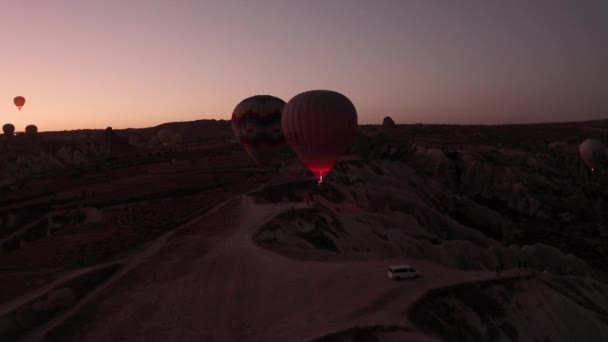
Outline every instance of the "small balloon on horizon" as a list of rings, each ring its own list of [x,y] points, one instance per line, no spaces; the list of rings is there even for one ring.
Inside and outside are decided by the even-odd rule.
[[[13,124],[7,123],[8,124],[4,124],[2,128],[4,134],[8,136],[13,136],[15,131],[15,127]]]
[[[30,124],[25,127],[25,133],[29,135],[33,135],[37,133],[38,131],[38,127],[35,125]]]

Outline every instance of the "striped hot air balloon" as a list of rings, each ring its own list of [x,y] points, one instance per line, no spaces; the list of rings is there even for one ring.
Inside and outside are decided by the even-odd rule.
[[[288,102],[283,111],[282,123],[283,131],[287,140],[302,161],[314,175],[320,184],[324,177],[329,174],[338,159],[346,150],[355,136],[357,125],[357,113],[354,105],[347,97],[337,92],[328,90],[314,90],[298,94]]]

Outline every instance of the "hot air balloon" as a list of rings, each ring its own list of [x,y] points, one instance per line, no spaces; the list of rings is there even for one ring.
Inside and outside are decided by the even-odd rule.
[[[21,96],[16,96],[13,101],[16,106],[20,111],[21,109],[25,103],[25,98]]]
[[[37,126],[33,125],[27,125],[25,128],[25,130],[26,134],[31,135],[32,135],[36,134],[38,130]]]
[[[591,169],[591,171],[595,171],[600,167],[608,165],[608,159],[606,153],[606,147],[601,141],[594,139],[588,139],[579,145],[579,151],[581,158]]]
[[[231,121],[234,134],[238,141],[257,163],[261,167],[269,166],[280,153],[281,147],[285,146],[285,138],[282,131],[281,124],[282,109],[286,106],[284,101],[276,97],[268,95],[257,95],[245,99],[236,106],[233,112]]]
[[[4,127],[2,128],[5,135],[10,136],[14,136],[15,126],[9,123],[6,124],[2,126]]]
[[[357,123],[357,112],[351,101],[345,96],[337,92],[326,90],[314,90],[298,94],[288,102],[283,111],[282,125],[283,131],[287,140],[302,161],[314,175],[320,184],[325,176],[331,171],[337,160],[347,149],[356,133]]]
[[[385,127],[391,127],[395,126],[395,122],[394,121],[390,116],[386,116],[383,120],[382,125]]]

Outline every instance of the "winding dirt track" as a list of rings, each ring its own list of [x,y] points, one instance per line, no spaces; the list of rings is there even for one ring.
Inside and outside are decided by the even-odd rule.
[[[238,196],[179,229],[158,243],[150,252],[131,263],[74,309],[58,318],[33,335],[28,340],[66,338],[82,341],[302,341],[356,326],[395,325],[413,329],[406,316],[407,307],[431,289],[466,282],[473,282],[496,278],[494,272],[454,270],[424,261],[400,258],[375,261],[322,262],[293,260],[255,246],[251,237],[257,229],[280,213],[295,206],[291,204],[256,205],[247,196]],[[397,282],[386,279],[386,266],[395,263],[411,263],[423,271],[422,279]],[[407,340],[431,340],[419,332],[411,331]],[[75,324],[63,324],[70,317]]]

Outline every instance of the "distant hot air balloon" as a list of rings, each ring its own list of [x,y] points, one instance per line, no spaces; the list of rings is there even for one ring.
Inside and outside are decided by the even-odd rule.
[[[14,135],[15,127],[13,124],[8,123],[2,126],[4,127],[2,128],[5,135],[9,136],[13,136]]]
[[[252,157],[260,167],[269,166],[280,153],[280,149],[285,145],[285,138],[282,131],[281,124],[282,109],[286,106],[284,101],[276,97],[268,95],[257,95],[245,99],[236,106],[233,112],[231,121],[234,134],[239,142]]]
[[[383,120],[382,125],[385,127],[390,127],[395,126],[395,122],[394,121],[390,116],[386,116]]]
[[[600,167],[605,167],[608,163],[608,159],[606,153],[606,147],[601,141],[594,139],[588,139],[579,145],[579,151],[581,158],[593,172]]]
[[[13,101],[16,106],[20,111],[21,109],[25,103],[25,98],[21,96],[16,96]]]
[[[38,130],[37,126],[33,125],[27,125],[25,128],[25,130],[26,134],[31,135],[32,135],[36,134]]]
[[[128,141],[129,145],[136,146],[143,144],[143,138],[135,134],[133,134],[129,136]]]
[[[321,184],[323,178],[331,171],[337,160],[347,149],[356,133],[357,121],[357,112],[351,101],[345,96],[337,92],[326,90],[314,90],[298,94],[288,102],[283,111],[282,126],[286,139],[300,158]]]

